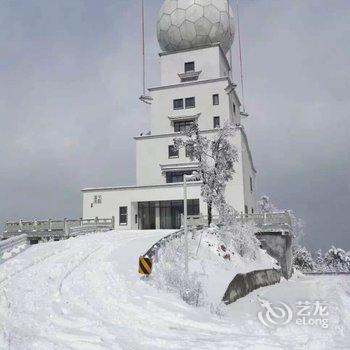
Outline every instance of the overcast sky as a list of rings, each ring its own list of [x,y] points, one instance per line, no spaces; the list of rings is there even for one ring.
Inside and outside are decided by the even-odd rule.
[[[16,219],[80,217],[82,211],[81,188],[135,184],[135,149],[132,137],[149,129],[148,108],[137,100],[141,92],[141,74],[139,0],[0,0],[0,221]],[[257,170],[259,194],[268,194],[279,208],[293,209],[305,224],[306,237],[304,243],[313,250],[319,247],[325,249],[333,244],[350,250],[349,206],[350,198],[350,66],[350,0],[240,0],[244,63],[246,104],[250,117],[245,123]],[[158,56],[159,48],[155,33],[157,14],[163,0],[150,0],[146,2],[147,48],[147,77],[149,87],[159,83]],[[237,39],[234,48],[234,74],[238,77]]]

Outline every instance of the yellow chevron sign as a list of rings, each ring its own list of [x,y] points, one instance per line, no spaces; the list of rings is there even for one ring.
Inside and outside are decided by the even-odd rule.
[[[139,273],[145,275],[150,275],[152,271],[152,260],[149,258],[142,256],[140,256],[139,261]]]

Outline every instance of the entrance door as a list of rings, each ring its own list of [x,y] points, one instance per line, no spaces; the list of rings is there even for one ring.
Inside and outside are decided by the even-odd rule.
[[[139,230],[140,229],[155,229],[156,227],[155,202],[140,202],[139,201],[138,206]]]

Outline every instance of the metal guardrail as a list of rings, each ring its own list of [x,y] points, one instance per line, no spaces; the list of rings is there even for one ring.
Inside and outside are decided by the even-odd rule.
[[[78,219],[50,220],[52,219],[44,220],[39,220],[27,221],[21,220],[13,222],[7,221],[5,225],[5,230],[3,234],[3,238],[7,238],[20,235],[24,233],[31,237],[47,238],[48,237],[60,237],[69,236],[72,229],[88,226],[102,227],[113,229],[115,221],[114,217],[110,218],[99,218],[97,217],[93,219]]]
[[[0,241],[0,253],[1,255],[6,252],[8,252],[17,247],[28,243],[28,237],[26,234],[22,234],[20,235],[15,237],[9,238],[3,241]]]
[[[184,230],[182,229],[181,229],[177,231],[165,237],[164,237],[154,244],[144,255],[144,257],[153,258],[157,253],[160,248],[164,247],[164,245],[172,240],[180,237],[184,234]]]
[[[301,272],[305,275],[319,275],[317,276],[324,275],[350,275],[350,272],[339,271],[337,272]]]

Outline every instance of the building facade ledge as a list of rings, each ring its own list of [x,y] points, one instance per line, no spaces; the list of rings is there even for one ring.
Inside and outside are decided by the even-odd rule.
[[[113,191],[131,190],[146,189],[164,188],[169,187],[182,187],[184,183],[169,183],[165,184],[155,185],[129,186],[125,186],[107,187],[85,188],[80,191],[85,193],[88,192]],[[199,186],[203,183],[200,181],[194,181],[188,183],[188,186]]]

